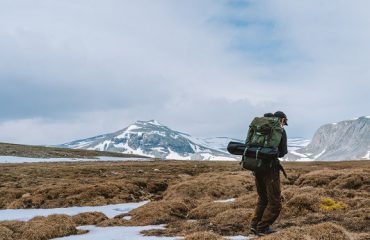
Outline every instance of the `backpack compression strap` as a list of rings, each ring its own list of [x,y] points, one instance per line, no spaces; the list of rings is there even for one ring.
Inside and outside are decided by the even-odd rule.
[[[280,169],[283,173],[285,178],[288,179],[288,177],[283,167],[280,163],[279,161],[279,171]]]

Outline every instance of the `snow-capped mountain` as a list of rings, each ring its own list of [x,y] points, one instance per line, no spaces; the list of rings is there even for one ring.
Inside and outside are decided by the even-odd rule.
[[[287,160],[298,160],[302,161],[323,160],[357,160],[370,159],[370,116],[360,117],[360,118],[323,125],[317,130],[311,142],[306,147],[296,150],[291,151],[285,158]]]
[[[289,152],[298,150],[299,149],[306,147],[310,142],[311,141],[303,138],[291,138],[289,139],[288,140],[288,150]]]
[[[226,149],[228,142],[233,141],[238,141],[240,140],[223,137],[209,138],[197,138],[193,137],[188,134],[172,130],[154,120],[149,121],[138,121],[124,129],[116,132],[97,136],[81,140],[79,140],[59,145],[59,147],[80,149],[101,150],[136,154],[165,159],[176,159],[221,160],[232,160],[239,159],[238,156],[234,156],[229,154]]]

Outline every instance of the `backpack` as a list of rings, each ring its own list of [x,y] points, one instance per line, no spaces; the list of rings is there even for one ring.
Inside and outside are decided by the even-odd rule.
[[[283,129],[280,124],[279,118],[275,117],[255,117],[251,124],[250,124],[245,144],[246,146],[242,158],[241,164],[242,168],[253,171],[263,170],[271,167],[274,160],[277,160],[279,154],[278,147],[280,143],[282,137]]]

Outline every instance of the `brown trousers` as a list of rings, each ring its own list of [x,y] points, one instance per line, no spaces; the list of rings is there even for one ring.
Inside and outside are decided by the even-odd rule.
[[[258,196],[258,201],[253,218],[251,222],[251,227],[257,229],[257,231],[262,230],[270,226],[276,220],[280,213],[282,207],[281,200],[280,178],[279,174],[279,170],[274,168],[270,168],[265,172],[255,172],[255,182],[257,190]]]

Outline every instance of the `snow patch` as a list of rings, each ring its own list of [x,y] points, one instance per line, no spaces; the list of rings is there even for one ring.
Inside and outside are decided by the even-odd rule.
[[[299,153],[295,151],[291,151],[290,153],[297,156],[304,158],[308,156],[307,155]]]
[[[168,151],[169,149],[169,153],[166,157],[166,159],[184,160],[190,160],[190,156],[184,157],[186,156],[182,156],[176,152],[172,151],[169,147]]]
[[[200,155],[202,156],[203,160],[212,160],[229,161],[233,161],[238,160],[236,159],[240,157],[238,156],[236,156],[237,158],[228,157],[224,156],[215,156],[209,153],[201,153]]]
[[[107,149],[110,143],[111,145],[112,141],[108,140],[106,140],[92,148],[92,150],[96,150],[103,151]]]
[[[295,161],[300,162],[309,162],[314,161],[314,159],[308,158],[300,158]]]
[[[0,210],[0,221],[15,220],[23,221],[27,221],[37,216],[48,216],[54,214],[65,214],[71,216],[81,213],[90,212],[95,212],[95,211],[104,213],[107,217],[112,218],[118,215],[123,213],[127,213],[132,210],[139,207],[144,205],[150,201],[142,201],[144,202],[132,203],[128,203],[118,204],[99,206],[73,207],[65,208],[38,209],[12,209]]]
[[[88,230],[89,232],[85,234],[68,236],[59,238],[54,238],[54,240],[103,240],[101,239],[108,240],[151,240],[166,239],[170,240],[180,239],[182,238],[166,237],[144,236],[139,233],[144,230],[163,229],[165,225],[154,225],[144,226],[128,227],[124,226],[124,227],[120,226],[112,227],[98,227],[90,225],[84,226],[78,227],[78,229],[83,230]]]
[[[139,233],[144,230],[163,229],[165,225],[154,225],[135,227],[123,227],[119,226],[113,227],[98,227],[90,225],[85,226],[76,227],[81,230],[88,230],[89,232],[85,234],[68,236],[59,238],[55,238],[52,240],[102,240],[100,239],[109,240],[148,240],[169,239],[167,240],[174,239],[181,239],[179,238],[166,237],[144,236]]]
[[[322,155],[326,152],[326,147],[323,151],[318,154],[314,156],[314,159],[316,159]]]
[[[159,152],[166,153],[166,152],[164,147],[154,147],[156,148],[152,148],[152,150]]]
[[[231,199],[217,200],[213,201],[215,202],[220,203],[226,203],[233,202],[237,199],[233,198],[229,198]]]
[[[232,236],[224,237],[225,239],[230,240],[246,240],[253,239],[253,237],[248,237],[240,235],[236,235],[238,236]]]
[[[158,121],[154,120],[150,120],[149,122],[148,120],[148,123],[156,126],[162,126]]]
[[[364,157],[361,158],[366,159],[370,160],[370,149]]]

